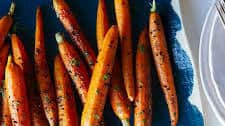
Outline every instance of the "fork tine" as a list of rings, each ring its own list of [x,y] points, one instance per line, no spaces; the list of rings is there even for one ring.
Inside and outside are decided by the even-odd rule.
[[[217,9],[219,16],[224,26],[225,24],[225,0],[218,0],[215,5]]]

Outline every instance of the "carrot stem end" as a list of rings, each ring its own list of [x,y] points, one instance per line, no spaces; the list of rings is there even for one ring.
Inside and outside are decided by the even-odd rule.
[[[152,12],[156,12],[157,7],[156,4],[156,0],[153,0],[152,7],[150,11]]]
[[[14,14],[15,8],[16,6],[14,2],[12,2],[10,6],[10,8],[8,14],[10,16],[12,16]]]

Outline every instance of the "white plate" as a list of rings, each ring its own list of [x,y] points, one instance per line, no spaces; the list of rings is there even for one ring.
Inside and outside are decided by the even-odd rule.
[[[222,125],[225,125],[225,91],[224,93],[225,85],[225,62],[224,58],[225,54],[225,44],[224,40],[225,30],[220,20],[217,12],[215,6],[212,6],[211,10],[209,12],[204,25],[201,38],[199,56],[200,75],[201,75],[202,86],[208,100],[218,119],[221,121]]]

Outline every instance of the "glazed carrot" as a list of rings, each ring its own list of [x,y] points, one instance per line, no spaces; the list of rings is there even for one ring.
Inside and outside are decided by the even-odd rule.
[[[85,59],[88,64],[90,69],[93,70],[95,62],[96,62],[96,57],[95,53],[90,44],[87,40],[85,36],[81,30],[81,29],[76,19],[73,15],[72,12],[67,4],[64,0],[53,0],[53,5],[57,16],[60,20],[67,32],[70,34],[71,38],[76,45],[80,50]]]
[[[109,94],[110,98],[110,102],[114,112],[119,118],[122,121],[123,125],[124,126],[128,126],[130,125],[129,122],[131,111],[130,107],[131,107],[130,101],[129,100],[127,96],[123,81],[122,77],[121,79],[122,74],[121,67],[120,69],[120,64],[118,59],[116,59],[115,62],[113,69],[112,77],[111,81],[111,85]]]
[[[118,40],[118,31],[116,26],[112,26],[107,33],[103,43],[102,50],[99,54],[97,60],[97,62],[94,68],[93,74],[91,80],[89,90],[87,96],[87,101],[84,107],[81,120],[81,126],[98,126],[102,118],[103,110],[105,105],[107,93],[110,85],[110,81],[112,73],[112,70],[116,53]]]
[[[44,37],[43,27],[42,16],[40,8],[37,8],[36,19],[36,23],[35,42],[35,52],[34,56],[35,66],[35,73],[37,81],[39,87],[40,93],[41,98],[45,113],[46,116],[49,122],[50,126],[56,126],[58,121],[58,119],[57,114],[58,116],[57,108],[55,92],[53,83],[50,76],[50,73],[48,65],[46,58],[45,50]]]
[[[9,44],[7,43],[5,44],[4,44],[2,48],[0,50],[0,81],[2,80],[3,80],[5,69],[6,64],[7,60],[7,58],[9,50]],[[3,83],[0,82],[0,86],[1,88],[1,84]]]
[[[102,43],[105,37],[105,35],[110,27],[109,22],[109,20],[107,14],[107,10],[105,0],[99,0],[98,3],[97,17],[96,26],[96,33],[98,48],[99,52],[101,50],[103,43]]]
[[[12,56],[9,56],[6,68],[5,77],[6,90],[8,91],[8,96],[9,110],[11,114],[12,122],[13,126],[31,126],[31,121],[29,108],[27,95],[26,92],[26,86],[23,72],[20,67],[13,62]]]
[[[12,2],[9,10],[8,15],[4,16],[0,19],[0,48],[3,46],[4,42],[5,39],[13,23],[13,19],[12,16],[14,13],[15,8],[15,4],[16,3]]]
[[[129,9],[129,5],[128,0],[114,0],[115,7],[115,11],[120,38],[121,52],[122,70],[124,81],[125,87],[128,97],[130,101],[133,101],[135,96],[134,75],[133,68],[133,57],[132,46],[131,27],[130,14]]]
[[[151,85],[151,73],[150,68],[151,70],[150,61],[150,50],[149,52],[150,46],[149,44],[148,31],[146,27],[141,33],[139,37],[139,41],[137,46],[136,57],[136,95],[135,100],[134,119],[134,126],[151,126],[152,116],[152,104]]]
[[[8,91],[7,91],[5,86],[7,85],[3,83],[3,92],[2,97],[3,95],[2,99],[3,97],[2,109],[1,107],[2,111],[2,119],[1,126],[12,126],[11,114],[10,113],[9,108],[8,97],[8,93],[7,95]]]
[[[156,12],[156,5],[155,0],[153,0],[153,7],[150,14],[149,21],[149,32],[150,42],[153,53],[153,55],[157,71],[161,85],[162,88],[165,95],[165,98],[168,105],[171,121],[171,126],[176,126],[178,121],[178,104],[176,92],[175,88],[173,75],[171,65],[167,48],[165,36],[162,22],[161,21],[160,15]]]
[[[29,58],[27,53],[22,42],[16,34],[12,34],[11,38],[12,44],[12,49],[14,62],[21,68],[24,73],[28,90],[27,90],[29,102],[30,109],[31,113],[32,125],[35,126],[48,126],[48,122],[44,113],[39,94],[36,83],[35,83],[33,71],[32,65]]]
[[[71,44],[65,40],[63,36],[59,33],[56,33],[55,38],[56,36],[56,42],[57,40],[59,52],[61,56],[66,68],[78,91],[80,97],[83,103],[86,103],[87,94],[89,86],[90,80],[88,73],[88,71],[86,68],[84,63],[80,57],[79,54]]]
[[[76,107],[75,98],[72,89],[72,87],[70,79],[65,67],[59,55],[58,54],[55,58],[54,63],[54,77],[55,81],[57,98],[58,104],[58,110],[59,122],[59,126],[77,126],[79,125],[77,112]]]

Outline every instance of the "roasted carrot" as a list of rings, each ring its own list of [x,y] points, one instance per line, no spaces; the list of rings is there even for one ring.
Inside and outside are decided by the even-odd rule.
[[[65,40],[63,36],[59,33],[56,33],[55,38],[56,36],[56,42],[57,40],[59,52],[61,56],[67,70],[70,75],[71,78],[76,86],[77,89],[80,97],[83,103],[86,103],[86,99],[89,86],[90,80],[88,73],[88,71],[86,68],[84,63],[80,57],[79,54],[71,44]]]
[[[29,108],[27,95],[26,92],[26,84],[23,72],[20,67],[13,62],[12,56],[9,56],[8,58],[5,75],[5,79],[6,89],[8,92],[7,94],[8,96],[9,110],[11,115],[12,120],[12,124],[15,126],[31,126],[31,121]]]
[[[96,28],[96,34],[98,49],[100,51],[102,47],[105,36],[105,35],[110,27],[109,23],[109,19],[108,18],[106,5],[105,0],[99,0],[98,3],[97,15]]]
[[[115,11],[120,38],[121,52],[122,70],[124,81],[125,87],[128,97],[130,101],[133,101],[135,96],[135,87],[134,82],[133,59],[132,41],[131,32],[131,23],[130,18],[129,5],[128,0],[114,0],[115,7]]]
[[[4,44],[2,48],[0,50],[0,81],[2,80],[3,80],[4,75],[5,71],[6,61],[7,63],[7,58],[9,50],[9,44],[7,43],[5,44]],[[0,86],[1,88],[1,84],[3,83],[0,82]]]
[[[115,64],[113,67],[113,73],[111,83],[113,85],[111,85],[109,94],[110,98],[110,102],[114,112],[122,121],[123,125],[129,125],[130,111],[130,103],[127,97],[126,91],[124,87],[123,79],[121,79],[122,73],[119,61],[118,62],[118,58],[115,59]],[[98,45],[98,50],[101,51],[101,50],[105,36],[109,28],[109,22],[108,18],[106,5],[105,0],[99,0],[97,14],[96,32],[96,36]]]
[[[170,61],[166,43],[165,35],[162,22],[160,16],[156,11],[156,5],[155,0],[153,0],[153,7],[152,7],[149,19],[149,34],[150,42],[153,54],[154,60],[161,86],[165,95],[165,98],[168,105],[171,121],[171,126],[176,126],[178,121],[178,104],[176,92],[175,88],[173,75]]]
[[[59,126],[77,126],[79,125],[77,112],[76,107],[75,98],[72,89],[72,87],[70,79],[65,67],[59,55],[58,54],[55,58],[54,63],[54,77],[55,81],[57,98],[58,104],[58,110],[59,122]]]
[[[110,93],[109,91],[110,97],[110,102],[114,112],[119,118],[122,121],[123,125],[124,126],[130,126],[129,122],[131,111],[131,105],[129,100],[127,96],[123,81],[122,77],[121,79],[122,73],[119,60],[117,59],[116,58],[115,63],[113,69],[112,77],[111,82]]]
[[[107,93],[110,85],[111,76],[112,74],[112,70],[116,53],[118,41],[118,31],[116,26],[112,26],[107,33],[103,43],[102,50],[99,54],[98,56],[96,65],[95,65],[91,80],[90,85],[87,96],[87,101],[84,107],[81,120],[81,126],[98,126],[102,118],[103,110],[105,105]]]
[[[35,73],[37,81],[39,87],[40,93],[41,98],[45,113],[46,116],[49,122],[50,126],[56,126],[58,121],[58,119],[57,114],[58,116],[57,108],[55,92],[53,83],[50,76],[50,73],[46,57],[45,49],[44,36],[43,25],[42,18],[42,14],[40,8],[37,8],[36,19],[36,23],[35,42],[35,52],[34,56],[35,68]]]
[[[14,62],[21,68],[24,73],[28,90],[27,90],[29,102],[30,109],[31,113],[32,125],[35,126],[48,126],[48,122],[44,113],[41,101],[37,87],[36,83],[35,82],[32,65],[29,58],[24,46],[22,42],[16,34],[12,34],[11,38],[12,44],[12,49]]]
[[[8,91],[7,91],[5,86],[7,85],[3,83],[3,89],[2,100],[3,98],[2,109],[1,107],[2,111],[2,119],[1,126],[12,126],[11,114],[10,113],[9,108],[8,97],[8,93],[7,95]]]
[[[134,119],[134,126],[151,126],[152,116],[152,103],[151,84],[151,75],[150,56],[150,45],[148,35],[148,31],[146,27],[141,33],[139,37],[139,41],[137,46],[136,57],[136,95],[135,100]]]
[[[71,38],[76,45],[80,50],[85,59],[88,64],[90,69],[93,70],[94,66],[94,65],[96,62],[96,56],[94,51],[89,42],[88,42],[79,25],[76,18],[73,16],[72,12],[67,4],[64,0],[53,0],[53,5],[57,16],[60,20],[66,30],[70,35]]]
[[[13,19],[12,16],[14,13],[15,8],[15,4],[16,3],[12,2],[8,13],[7,15],[2,17],[0,20],[0,48],[3,46],[4,42],[5,39],[13,23]]]

